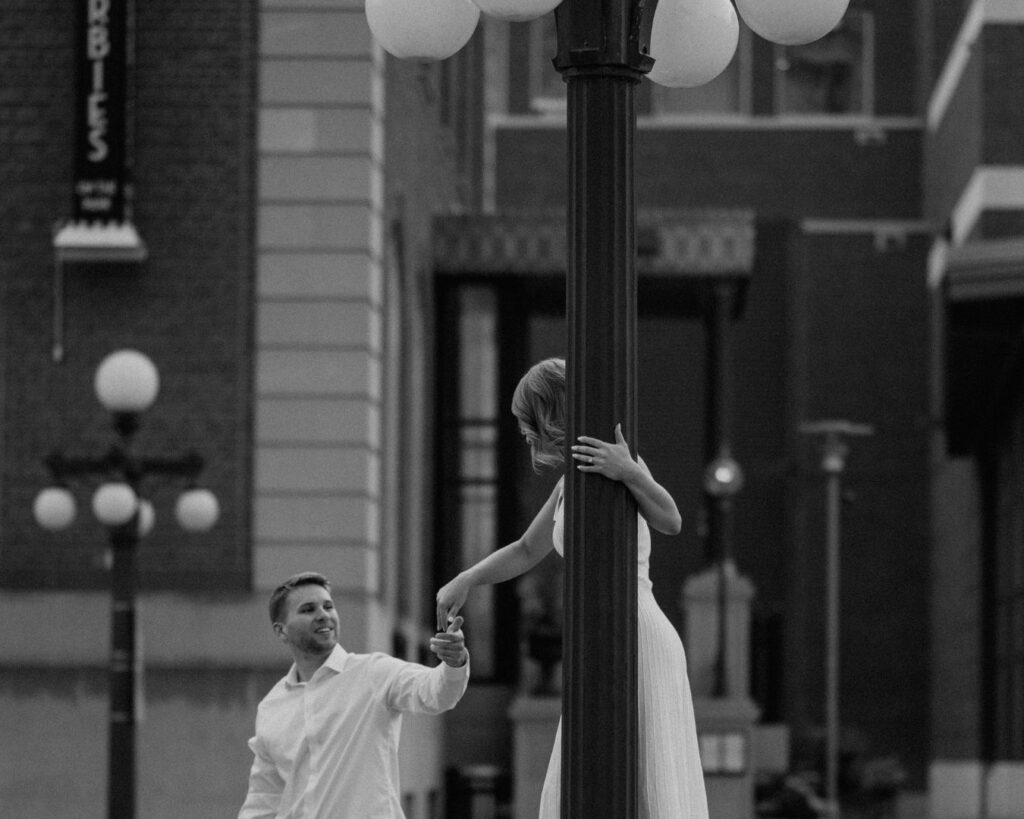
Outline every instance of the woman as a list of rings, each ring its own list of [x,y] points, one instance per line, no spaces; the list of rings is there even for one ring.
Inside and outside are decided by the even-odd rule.
[[[650,527],[671,536],[680,532],[681,518],[672,496],[655,480],[642,459],[633,460],[619,424],[615,429],[615,444],[582,435],[570,450],[577,469],[623,482],[638,503],[638,629],[639,815],[645,819],[707,819],[708,814],[684,650],[678,634],[655,601],[649,576]],[[443,629],[460,610],[473,586],[502,582],[518,576],[535,566],[553,548],[563,554],[563,477],[521,537],[457,575],[436,593],[438,626]],[[554,357],[535,364],[522,378],[513,396],[512,411],[530,448],[534,468],[562,466],[565,429],[565,362]],[[559,723],[541,798],[540,819],[560,819],[561,727]]]

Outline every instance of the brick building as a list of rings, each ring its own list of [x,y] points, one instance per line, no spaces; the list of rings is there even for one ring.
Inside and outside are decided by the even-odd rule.
[[[0,449],[0,744],[0,804],[21,816],[101,816],[106,755],[92,752],[104,732],[108,638],[102,528],[84,511],[68,534],[45,534],[32,522],[32,497],[49,480],[41,458],[56,445],[71,453],[105,446],[107,420],[91,395],[92,370],[107,351],[128,345],[148,352],[161,371],[162,393],[140,432],[140,446],[159,452],[194,446],[208,458],[204,480],[221,498],[222,520],[209,535],[182,535],[169,520],[175,487],[153,486],[158,526],[141,548],[146,709],[140,732],[140,807],[146,818],[231,815],[243,796],[254,707],[286,663],[265,624],[264,597],[284,574],[315,566],[333,578],[346,647],[420,657],[435,587],[461,565],[515,537],[543,494],[506,409],[518,374],[537,357],[564,352],[560,226],[566,193],[564,91],[551,65],[552,17],[512,26],[485,18],[469,46],[440,64],[393,61],[372,44],[359,3],[294,0],[136,4],[132,218],[148,254],[143,262],[56,263],[53,228],[72,214],[76,18],[55,0],[7,3],[0,35],[3,188],[0,192],[0,394],[3,416]],[[743,31],[737,57],[719,80],[691,92],[641,84],[637,144],[640,270],[639,450],[680,503],[684,534],[655,541],[651,576],[661,604],[682,632],[681,586],[709,562],[701,532],[706,338],[687,279],[714,265],[738,234],[750,242],[749,281],[733,331],[733,448],[748,477],[735,511],[735,563],[755,585],[751,688],[764,722],[787,725],[795,758],[813,754],[824,717],[824,485],[813,443],[798,433],[800,422],[842,416],[876,428],[851,448],[843,522],[841,701],[846,747],[863,759],[897,754],[936,817],[1011,816],[1022,786],[1021,469],[1020,357],[1024,122],[1012,95],[1024,66],[1024,13],[1007,0],[854,0],[840,30],[815,45],[784,50]],[[512,768],[510,705],[525,683],[520,597],[557,587],[557,564],[547,563],[528,581],[476,594],[469,614],[475,678],[462,705],[443,719],[405,722],[402,779],[410,819],[436,815],[444,769],[485,764],[500,772]],[[47,780],[53,747],[63,748],[60,784]]]
[[[936,422],[932,448],[932,603],[931,794],[935,816],[1019,816],[1024,802],[1024,539],[1021,495],[1024,296],[1024,119],[1015,98],[1024,67],[1024,27],[1019,3],[987,3],[938,5],[933,11],[936,79],[925,114],[925,213],[931,222],[944,228],[929,257],[928,276],[932,297],[934,368],[932,407]]]
[[[0,607],[10,627],[0,649],[0,803],[10,816],[104,816],[108,598],[103,563],[106,535],[87,509],[91,487],[77,487],[79,516],[68,533],[47,534],[32,521],[33,494],[51,481],[41,459],[55,446],[72,455],[106,450],[109,422],[92,393],[92,373],[105,354],[122,346],[144,350],[160,369],[162,392],[137,436],[140,450],[160,455],[193,447],[207,459],[203,480],[220,498],[221,520],[206,536],[185,535],[173,524],[174,485],[149,485],[158,525],[140,548],[145,706],[139,736],[139,816],[233,816],[245,794],[254,707],[287,665],[265,619],[268,591],[292,572],[315,567],[332,578],[345,645],[353,651],[389,650],[419,659],[430,622],[423,620],[429,525],[431,287],[429,281],[430,215],[471,205],[455,145],[471,119],[455,118],[452,70],[467,57],[441,65],[386,65],[370,39],[360,3],[203,1],[134,3],[134,71],[124,57],[108,71],[129,75],[126,147],[131,216],[147,258],[81,262],[53,233],[76,214],[79,77],[76,44],[116,41],[114,21],[131,3],[9,3],[4,6],[0,53],[5,73],[0,119],[4,192],[0,198],[2,301]],[[406,720],[402,785],[410,818],[429,816],[441,797],[440,720]],[[100,132],[124,113],[110,91]]]

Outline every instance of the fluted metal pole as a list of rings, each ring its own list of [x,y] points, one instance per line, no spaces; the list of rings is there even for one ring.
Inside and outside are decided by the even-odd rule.
[[[635,88],[652,61],[644,54],[655,6],[626,0],[597,3],[587,0],[565,0],[556,11],[559,47],[555,64],[568,84],[568,269],[567,273],[568,391],[567,447],[582,433],[611,441],[618,422],[631,445],[636,447],[636,276],[634,166]],[[577,471],[567,457],[566,498],[566,548],[562,766],[562,818],[631,819],[637,815],[637,657],[636,504],[623,484]]]

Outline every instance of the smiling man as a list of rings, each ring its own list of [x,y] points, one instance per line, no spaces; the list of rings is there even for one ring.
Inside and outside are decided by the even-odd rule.
[[[462,617],[431,639],[430,648],[443,662],[434,668],[400,660],[382,653],[352,654],[337,644],[338,618],[326,578],[308,571],[289,578],[272,593],[269,606],[273,630],[290,651],[294,662],[288,673],[271,690],[258,706],[255,735],[248,743],[254,754],[246,799],[238,819],[404,819],[399,796],[398,747],[403,712],[437,714],[452,708],[466,691],[469,673],[468,655],[461,630]]]

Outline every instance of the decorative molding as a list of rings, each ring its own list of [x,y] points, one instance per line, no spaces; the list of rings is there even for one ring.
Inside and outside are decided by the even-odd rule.
[[[563,214],[526,212],[491,215],[452,215],[440,217],[434,223],[434,268],[438,274],[563,274],[566,266],[566,226]],[[756,233],[752,211],[734,210],[730,211],[650,211],[639,214],[637,228],[638,272],[665,275],[707,275],[748,274],[753,266]]]

